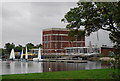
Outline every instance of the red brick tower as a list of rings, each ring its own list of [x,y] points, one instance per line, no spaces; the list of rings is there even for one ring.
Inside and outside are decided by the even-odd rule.
[[[72,42],[71,39],[73,38],[68,36],[69,30],[68,30],[65,28],[47,28],[49,29],[44,29],[43,32],[43,53],[41,54],[48,55],[63,54],[65,53],[64,48],[69,47],[84,47],[85,45],[85,37],[82,37],[82,39],[78,39]]]

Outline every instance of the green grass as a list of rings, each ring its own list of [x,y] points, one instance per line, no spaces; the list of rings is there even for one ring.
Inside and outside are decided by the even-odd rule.
[[[0,75],[0,81],[2,80],[2,75]]]
[[[95,69],[93,70],[86,70],[72,71],[68,71],[54,72],[49,72],[39,73],[35,73],[21,74],[16,74],[6,75],[2,75],[2,79],[112,79],[111,74],[114,70],[112,69]]]

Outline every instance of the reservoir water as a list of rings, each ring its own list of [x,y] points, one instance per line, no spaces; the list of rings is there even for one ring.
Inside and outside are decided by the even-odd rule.
[[[111,65],[108,63],[106,63],[98,61],[88,61],[88,63],[73,63],[57,62],[35,62],[31,61],[27,62],[15,61],[7,62],[9,61],[1,61],[0,64],[1,67],[0,68],[1,72],[2,70],[1,75],[10,74],[14,74],[29,73],[37,73],[46,72],[53,71],[51,72],[58,71],[78,70],[89,69],[94,69],[109,68]]]

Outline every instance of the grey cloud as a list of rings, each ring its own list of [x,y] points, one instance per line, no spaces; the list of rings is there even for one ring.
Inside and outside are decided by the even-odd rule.
[[[13,2],[3,3],[3,10],[2,14],[3,22],[3,31],[2,29],[3,35],[3,44],[7,42],[14,42],[16,44],[23,44],[23,45],[27,43],[27,42],[31,42],[35,44],[40,43],[42,43],[42,30],[46,28],[55,27],[65,27],[66,24],[61,22],[61,19],[64,17],[65,13],[69,11],[69,9],[76,6],[76,3],[63,3],[49,2],[42,3],[44,2],[19,2],[17,3]],[[87,41],[91,40],[92,41],[96,41],[92,43],[94,43],[97,41],[88,37],[87,36]],[[101,41],[110,41],[107,39],[103,40]],[[94,38],[94,35],[93,36]]]
[[[74,6],[76,4],[74,3],[4,3],[3,6],[3,11],[2,15],[3,21],[3,43],[9,42],[13,42],[17,44],[26,44],[28,42],[38,43],[42,43],[42,29],[46,28],[55,27],[65,27],[65,24],[60,21],[64,14],[69,8]]]

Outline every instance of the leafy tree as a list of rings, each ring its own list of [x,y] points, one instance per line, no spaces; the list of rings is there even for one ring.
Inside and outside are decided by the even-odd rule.
[[[69,12],[67,12],[67,13],[62,20],[63,21],[68,23],[66,27],[71,30],[72,29],[78,30],[79,29],[84,26],[85,28],[85,32],[87,36],[88,34],[88,36],[93,32],[95,32],[99,30],[99,29],[103,29],[104,30],[112,32],[110,34],[110,38],[115,42],[116,42],[120,43],[120,38],[118,40],[118,36],[120,37],[120,13],[119,15],[120,11],[120,2],[116,3],[118,2],[101,3],[91,3],[93,2],[82,3],[78,2],[78,7],[72,9],[71,8]]]
[[[85,31],[83,30],[71,29],[69,33],[68,32],[69,38],[68,40],[71,42],[73,48],[73,44],[75,44],[73,42],[78,40],[83,39],[84,35],[85,35]]]
[[[15,47],[15,51],[17,52],[21,52],[23,47],[22,45],[19,45]]]
[[[5,45],[6,51],[9,55],[11,51],[13,48],[15,48],[15,44],[13,43],[9,44],[11,43],[6,43]]]
[[[4,50],[0,48],[0,57],[4,54],[3,51]]]
[[[117,51],[115,54],[116,54],[116,61],[115,68],[120,69],[120,2],[106,2],[108,3],[104,2],[105,3],[101,2],[93,2],[95,3],[91,2],[78,2],[77,5],[77,7],[69,9],[71,10],[67,12],[62,20],[63,21],[68,24],[67,25],[66,28],[68,28],[70,30],[78,30],[82,28],[80,27],[84,27],[85,35],[88,36],[93,32],[95,32],[99,30],[100,29],[105,30],[110,32],[109,37],[112,41],[116,44],[115,47]],[[116,77],[120,77],[120,75],[119,75]],[[80,31],[79,33],[81,33]],[[78,35],[79,37],[79,34]]]
[[[38,47],[42,48],[42,44],[36,44],[38,45],[34,46],[34,48],[40,48]]]
[[[33,48],[34,48],[34,44],[30,43],[27,43],[26,45],[28,49],[28,51]]]
[[[0,49],[2,52],[1,51],[3,57],[5,54],[5,49]]]

